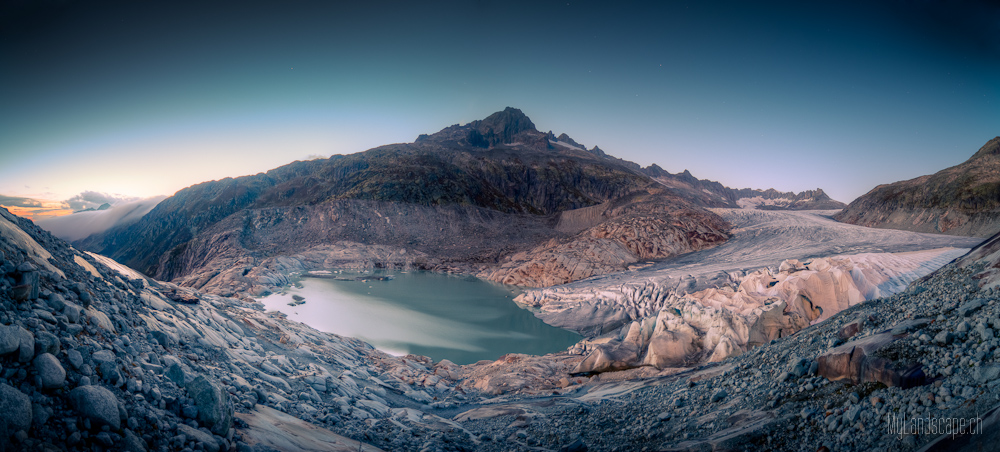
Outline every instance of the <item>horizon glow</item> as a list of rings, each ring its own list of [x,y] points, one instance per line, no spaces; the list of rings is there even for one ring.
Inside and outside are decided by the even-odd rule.
[[[875,3],[822,5],[776,2],[748,5],[738,2],[640,4],[444,2],[431,7],[401,2],[358,5],[307,1],[293,5],[214,3],[210,5],[68,1],[62,4],[6,6],[0,15],[0,148],[0,191],[2,195],[55,202],[89,190],[140,198],[167,194],[204,181],[260,173],[297,160],[358,152],[380,145],[413,141],[418,135],[481,119],[508,106],[522,109],[542,131],[564,132],[589,148],[596,145],[616,157],[716,181],[730,187],[799,191],[821,188],[838,201],[849,202],[879,184],[921,176],[961,163],[1000,131],[1000,32],[1000,9],[985,2],[958,5]]]

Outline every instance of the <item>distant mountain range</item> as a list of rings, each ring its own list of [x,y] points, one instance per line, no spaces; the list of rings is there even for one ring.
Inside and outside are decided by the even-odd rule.
[[[1000,232],[1000,136],[989,141],[964,163],[940,171],[932,175],[927,175],[908,180],[878,186],[855,200],[845,209],[833,217],[838,221],[865,226],[978,237],[988,237]]]
[[[589,150],[564,134],[542,133],[522,111],[509,107],[482,120],[447,127],[434,134],[419,136],[414,143],[391,144],[354,154],[289,164],[264,173],[197,184],[165,199],[139,221],[115,227],[76,242],[78,247],[104,254],[154,277],[222,294],[263,293],[283,283],[283,272],[342,266],[364,267],[397,266],[477,273],[494,281],[533,286],[558,284],[627,268],[639,260],[658,259],[719,244],[727,240],[729,225],[705,207],[813,208],[832,209],[843,207],[818,190],[798,194],[756,190],[734,190],[684,173],[673,175],[655,166],[646,168],[608,155],[595,146]]]

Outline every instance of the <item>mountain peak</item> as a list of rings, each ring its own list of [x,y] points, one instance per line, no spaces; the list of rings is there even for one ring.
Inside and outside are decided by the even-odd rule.
[[[515,142],[515,137],[519,134],[530,131],[538,132],[531,120],[519,109],[507,107],[502,111],[494,113],[480,121],[474,121],[469,136],[469,142],[474,145],[489,147],[498,144],[507,144]]]
[[[545,149],[547,145],[546,135],[536,129],[532,121],[519,109],[507,106],[504,110],[496,112],[481,120],[476,120],[464,125],[455,124],[431,135],[421,135],[417,138],[416,142],[431,141],[451,141],[462,145],[483,148],[488,148],[501,144],[533,144]]]
[[[974,159],[990,155],[1000,155],[1000,135],[990,140],[977,151],[970,159]]]

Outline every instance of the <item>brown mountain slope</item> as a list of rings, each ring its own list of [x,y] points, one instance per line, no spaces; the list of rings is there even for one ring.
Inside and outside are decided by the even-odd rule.
[[[966,162],[933,174],[912,179],[878,186],[849,204],[847,208],[834,216],[835,220],[864,226],[981,237],[988,237],[1000,231],[1000,136],[988,142]]]
[[[503,273],[487,274],[492,279],[531,285],[560,283],[624,268],[639,259],[661,258],[710,246],[727,240],[729,226],[721,218],[668,189],[646,190],[657,184],[636,168],[610,156],[549,140],[520,110],[508,108],[482,120],[451,126],[431,135],[422,135],[413,143],[387,145],[355,154],[305,162],[297,162],[257,175],[204,183],[179,191],[134,224],[76,242],[79,247],[103,253],[155,277],[221,294],[262,293],[286,282],[283,275],[288,272],[343,267],[407,267],[475,273],[489,272],[513,255],[545,244],[595,241],[612,247],[620,258],[609,263],[604,252],[587,252],[576,259],[595,270],[575,272],[559,282],[525,277],[512,282]],[[605,227],[586,236],[557,228],[561,212],[605,204],[616,207],[599,214],[598,222],[586,227]]]

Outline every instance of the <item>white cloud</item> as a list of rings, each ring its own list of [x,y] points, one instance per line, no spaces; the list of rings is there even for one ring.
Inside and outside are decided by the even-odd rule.
[[[133,198],[127,202],[120,199],[107,210],[95,210],[79,212],[69,215],[36,220],[37,225],[47,230],[56,236],[68,241],[80,240],[96,233],[103,232],[115,226],[130,223],[137,221],[155,207],[166,196],[159,196],[151,198],[137,199]],[[93,204],[101,200],[111,204],[109,195],[92,192],[85,192],[67,201],[75,208],[75,204],[86,203]]]

